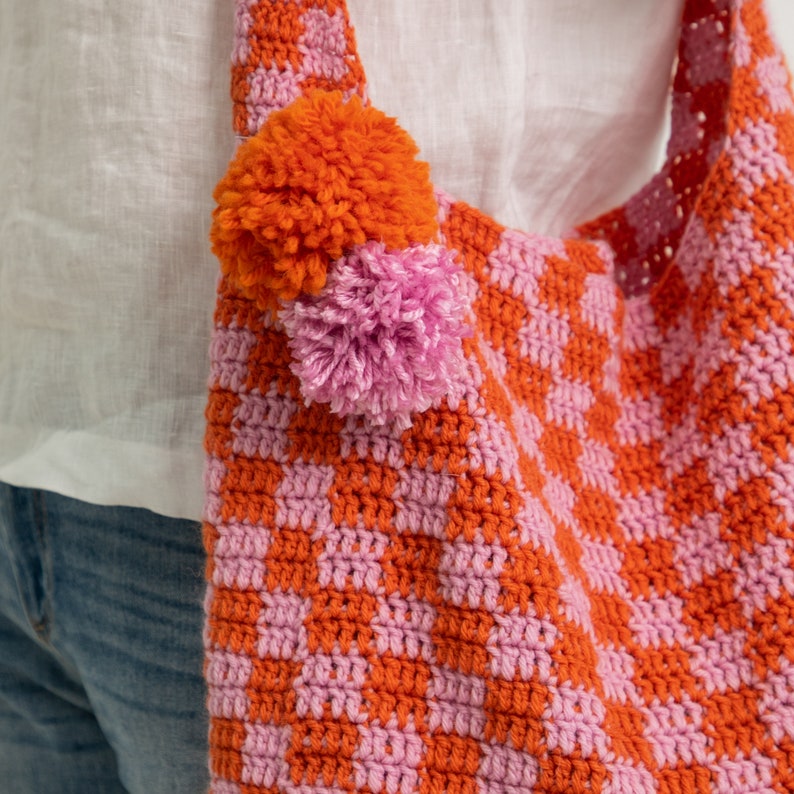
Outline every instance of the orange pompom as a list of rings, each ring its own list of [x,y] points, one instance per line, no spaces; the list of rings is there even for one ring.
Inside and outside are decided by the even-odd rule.
[[[371,107],[364,107],[356,95],[345,103],[341,93],[316,91],[273,113],[257,135],[242,143],[214,194],[218,205],[213,214],[212,247],[221,262],[222,271],[242,292],[264,308],[275,306],[278,299],[293,299],[302,293],[316,294],[325,285],[327,266],[355,245],[377,240],[391,249],[402,249],[413,243],[430,243],[437,233],[436,205],[427,164],[416,159],[419,150],[409,135],[391,118]]]

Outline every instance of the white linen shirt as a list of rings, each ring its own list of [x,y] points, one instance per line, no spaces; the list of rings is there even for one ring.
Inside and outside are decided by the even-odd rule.
[[[98,0],[4,0],[0,10],[0,481],[55,491],[90,502],[144,507],[171,516],[199,519],[202,508],[203,439],[209,340],[217,267],[207,241],[214,186],[233,151],[228,67],[233,17],[232,0],[108,3]],[[394,117],[414,136],[431,168],[434,183],[506,224],[530,231],[558,233],[625,200],[658,166],[666,131],[667,94],[682,0],[348,0],[373,103]],[[794,55],[794,8],[785,0],[770,3],[775,30],[788,37],[783,46]]]

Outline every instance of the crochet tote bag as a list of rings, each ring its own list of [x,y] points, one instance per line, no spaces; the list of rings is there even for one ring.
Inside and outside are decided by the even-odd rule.
[[[332,793],[720,792],[786,794],[794,787],[794,108],[786,68],[769,34],[760,0],[686,0],[672,94],[672,130],[666,164],[628,203],[559,240],[509,229],[433,187],[406,131],[367,103],[364,77],[343,1],[238,0],[232,74],[237,153],[217,190],[212,243],[221,263],[208,409],[205,543],[209,555],[206,636],[213,791],[222,794],[271,792]]]

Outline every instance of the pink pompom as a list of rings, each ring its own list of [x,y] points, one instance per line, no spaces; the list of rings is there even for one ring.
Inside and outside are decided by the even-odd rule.
[[[435,401],[454,392],[464,364],[461,340],[471,332],[463,321],[469,303],[454,253],[437,244],[415,244],[401,250],[389,250],[380,242],[366,242],[335,262],[329,271],[327,283],[318,296],[305,295],[281,305],[280,318],[288,334],[294,360],[292,370],[300,379],[305,400],[329,403],[333,412],[343,416],[353,414],[366,415],[376,425],[393,422],[400,430],[411,425],[410,414],[428,409]]]

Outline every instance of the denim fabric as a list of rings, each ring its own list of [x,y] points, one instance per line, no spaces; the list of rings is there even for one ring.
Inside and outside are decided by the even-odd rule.
[[[207,790],[207,730],[202,648],[203,553],[198,523],[166,518],[142,509],[91,505],[50,493],[0,485],[0,789],[6,794],[117,794],[199,793]]]

